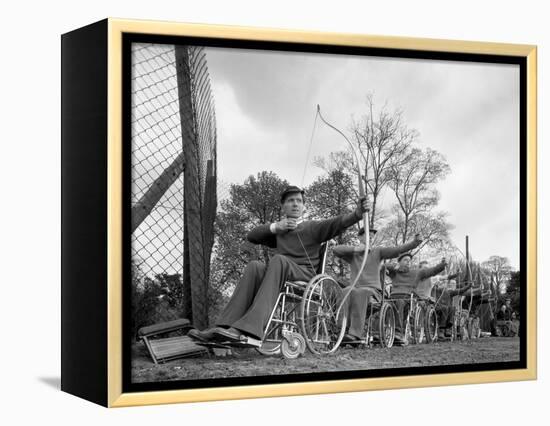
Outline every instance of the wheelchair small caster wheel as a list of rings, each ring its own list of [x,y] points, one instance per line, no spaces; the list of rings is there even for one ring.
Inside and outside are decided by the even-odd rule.
[[[288,359],[294,359],[298,357],[305,352],[306,345],[305,340],[301,334],[297,333],[289,333],[283,337],[281,344],[281,351],[284,357]]]

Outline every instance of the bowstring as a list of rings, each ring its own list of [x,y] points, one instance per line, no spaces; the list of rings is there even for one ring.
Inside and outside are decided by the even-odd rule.
[[[315,133],[316,128],[317,124],[317,119],[319,115],[319,111],[317,109],[315,116],[312,130],[310,138],[310,141],[307,153],[306,160],[304,167],[302,179],[300,188],[303,188],[304,181],[307,168],[308,164]],[[296,229],[296,234],[303,250],[312,269],[314,276],[317,271],[316,271],[301,238],[300,233],[298,229]]]
[[[312,262],[304,245],[299,233],[298,229],[296,229],[296,234],[301,245],[307,258],[310,265],[312,269],[314,276],[317,272],[316,269],[314,267]]]
[[[303,176],[302,175],[301,187],[303,187],[306,172],[309,161],[309,159],[313,142],[316,128],[317,119],[319,115],[319,111],[317,110],[315,115],[314,122],[311,134],[309,147],[307,152],[306,161],[304,165]]]

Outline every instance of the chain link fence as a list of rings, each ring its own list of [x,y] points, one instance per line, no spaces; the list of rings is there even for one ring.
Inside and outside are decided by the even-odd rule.
[[[132,135],[131,201],[132,205],[132,259],[134,287],[140,290],[154,282],[159,286],[168,282],[180,283],[181,291],[177,308],[181,316],[191,318],[197,326],[207,325],[207,291],[211,249],[213,242],[213,225],[216,208],[216,131],[213,96],[211,90],[205,51],[203,47],[134,43],[132,47],[131,121]]]

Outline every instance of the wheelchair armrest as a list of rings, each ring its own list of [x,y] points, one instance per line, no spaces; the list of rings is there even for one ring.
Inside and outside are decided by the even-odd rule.
[[[308,282],[302,281],[286,281],[285,284],[285,286],[287,286],[293,289],[297,289],[303,291],[304,291],[308,284]]]

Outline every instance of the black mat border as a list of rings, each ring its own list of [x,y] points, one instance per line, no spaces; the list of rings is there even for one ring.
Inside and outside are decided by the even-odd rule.
[[[264,41],[236,40],[196,37],[154,35],[131,33],[124,33],[122,45],[123,69],[122,81],[123,117],[123,271],[123,339],[122,343],[123,357],[123,392],[137,392],[253,385],[260,385],[353,379],[404,376],[427,374],[457,373],[518,369],[527,368],[526,337],[528,332],[526,323],[527,303],[527,147],[527,57],[398,49],[310,44]],[[130,293],[131,289],[130,265],[131,253],[130,224],[131,212],[130,195],[131,183],[130,174],[131,154],[131,43],[147,43],[191,45],[217,47],[334,54],[356,55],[387,58],[420,59],[518,65],[520,69],[520,257],[521,292],[522,296],[520,335],[520,360],[516,362],[490,363],[352,371],[227,378],[140,383],[131,383],[131,332],[129,328],[131,309]]]

